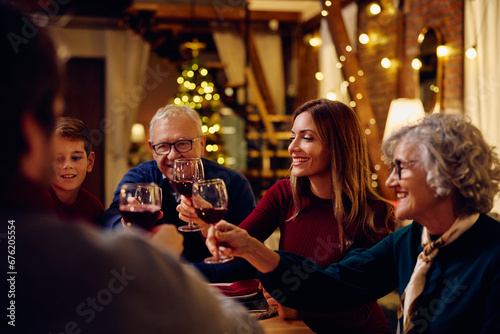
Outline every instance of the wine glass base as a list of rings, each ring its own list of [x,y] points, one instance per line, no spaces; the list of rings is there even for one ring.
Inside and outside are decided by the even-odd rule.
[[[198,225],[194,224],[192,225],[185,225],[178,227],[178,230],[182,232],[196,232],[201,231],[201,229]]]
[[[228,257],[220,258],[215,257],[211,256],[213,257],[205,258],[204,261],[207,264],[216,264],[225,263],[233,260],[234,259],[232,256]]]

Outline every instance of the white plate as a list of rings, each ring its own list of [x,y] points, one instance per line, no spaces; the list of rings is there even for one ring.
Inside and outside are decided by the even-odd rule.
[[[259,293],[257,292],[253,292],[255,293],[245,294],[247,295],[230,296],[226,296],[225,294],[225,297],[232,298],[240,300],[245,300],[250,298],[253,297]]]

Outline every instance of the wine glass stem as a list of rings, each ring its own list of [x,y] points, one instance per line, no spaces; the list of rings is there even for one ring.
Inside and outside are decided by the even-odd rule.
[[[221,258],[220,250],[219,246],[219,242],[217,238],[215,238],[216,253],[214,257],[218,260]],[[216,225],[213,225],[214,229],[214,235],[216,234],[217,230],[217,229]]]

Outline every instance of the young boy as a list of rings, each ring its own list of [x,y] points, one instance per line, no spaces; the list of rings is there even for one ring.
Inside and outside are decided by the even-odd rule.
[[[91,172],[93,168],[95,160],[95,154],[92,149],[90,133],[85,123],[78,119],[70,117],[59,117],[56,121],[54,141],[55,160],[53,164],[54,173],[49,192],[53,201],[54,207],[58,214],[65,218],[79,216],[87,219],[93,222],[97,223],[104,210],[103,206],[99,200],[81,186],[87,174]]]

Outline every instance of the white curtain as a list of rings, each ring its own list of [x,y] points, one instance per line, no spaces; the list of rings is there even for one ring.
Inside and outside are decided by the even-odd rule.
[[[278,114],[283,114],[285,107],[285,87],[283,57],[281,39],[279,33],[272,33],[254,32],[255,43],[258,55],[264,74],[269,91],[276,109],[274,112]],[[213,37],[219,57],[224,65],[225,72],[230,84],[242,84],[245,82],[244,73],[246,48],[242,37],[237,31],[221,30],[214,30]],[[249,92],[249,101],[253,103],[253,97],[252,92]],[[238,96],[240,104],[244,102],[242,96]]]
[[[319,82],[318,97],[326,98],[328,93],[334,93],[337,100],[347,104],[351,101],[347,87],[343,85],[345,79],[340,68],[335,65],[340,62],[336,51],[326,19],[322,19],[320,27],[320,37],[322,41],[319,51],[319,69],[324,75],[324,79]],[[349,39],[354,53],[356,51],[357,15],[358,8],[357,4],[353,3],[342,9],[342,15]]]
[[[66,48],[64,51],[68,57],[105,58],[105,117],[101,123],[101,129],[104,133],[105,143],[105,171],[104,178],[105,200],[103,204],[106,208],[111,203],[114,191],[119,182],[128,169],[127,157],[130,145],[130,131],[135,120],[144,89],[143,83],[147,68],[147,64],[150,52],[149,47],[140,37],[127,31],[121,30],[60,29],[58,32]]]
[[[500,102],[500,68],[498,64],[500,57],[500,40],[498,36],[500,29],[500,0],[465,0],[465,31],[464,42],[465,50],[472,46],[476,45],[477,59],[464,58],[464,105],[465,111],[471,118],[473,122],[482,132],[487,142],[496,147],[496,152],[500,155],[500,114],[499,110]],[[497,197],[493,211],[500,213],[500,198]]]

